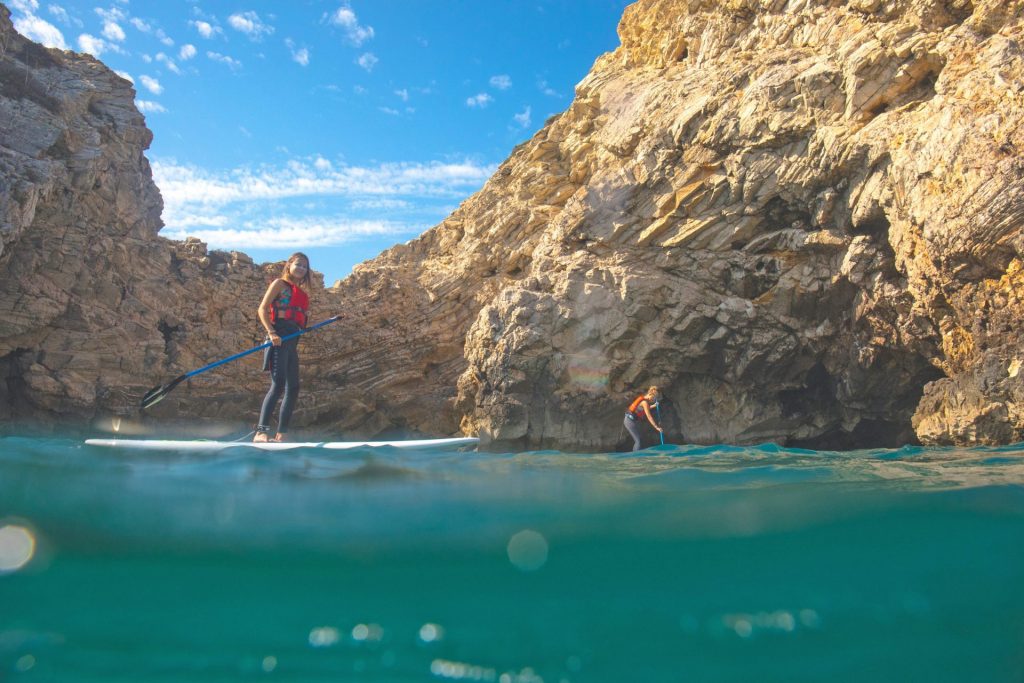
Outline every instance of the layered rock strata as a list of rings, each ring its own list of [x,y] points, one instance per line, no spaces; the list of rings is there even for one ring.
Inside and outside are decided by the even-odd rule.
[[[817,3],[798,0],[641,0],[628,8],[619,27],[622,46],[597,61],[569,108],[516,149],[485,186],[440,225],[356,268],[352,277],[314,294],[319,308],[348,315],[307,347],[300,425],[349,434],[471,432],[495,448],[609,449],[624,442],[620,417],[631,393],[655,382],[665,387],[664,419],[674,440],[856,448],[912,442],[964,444],[1021,441],[1024,422],[1020,409],[1024,145],[1024,1],[857,0]],[[252,311],[270,272],[239,254],[211,256],[198,244],[157,238],[159,202],[142,153],[149,137],[131,103],[131,88],[87,57],[41,50],[15,35],[2,25],[0,117],[22,117],[0,133],[0,174],[12,181],[1,203],[0,307],[11,312],[0,330],[8,415],[96,414],[127,409],[116,400],[258,340]],[[262,380],[255,365],[238,364],[161,404],[162,415],[245,419]]]

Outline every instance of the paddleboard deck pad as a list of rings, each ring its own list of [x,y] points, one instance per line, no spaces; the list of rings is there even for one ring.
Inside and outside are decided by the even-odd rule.
[[[379,441],[315,442],[269,442],[198,440],[110,439],[87,439],[85,445],[120,449],[195,452],[213,452],[231,448],[245,447],[271,451],[283,451],[299,449],[315,449],[344,450],[358,448],[381,448],[385,447],[407,449],[456,449],[469,446],[476,446],[480,440],[475,437],[458,437],[454,438],[410,440]]]

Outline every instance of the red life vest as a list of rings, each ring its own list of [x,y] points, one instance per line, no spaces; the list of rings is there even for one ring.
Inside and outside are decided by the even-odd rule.
[[[284,320],[292,321],[302,328],[306,327],[309,304],[309,297],[302,289],[286,280],[282,280],[286,286],[274,301],[270,313],[272,323]]]

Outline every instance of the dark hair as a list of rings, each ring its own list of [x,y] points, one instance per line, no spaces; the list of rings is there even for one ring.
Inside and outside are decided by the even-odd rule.
[[[310,262],[308,256],[301,252],[296,252],[290,256],[283,266],[280,278],[286,280],[289,273],[289,268],[292,263],[300,259],[305,261],[307,268],[305,275],[298,283],[301,286],[308,286],[311,281],[311,273]]]

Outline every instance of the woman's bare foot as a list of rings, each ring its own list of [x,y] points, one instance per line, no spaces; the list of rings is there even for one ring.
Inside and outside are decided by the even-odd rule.
[[[288,442],[289,440],[287,433],[277,433],[274,438],[274,442]]]
[[[265,443],[270,441],[269,436],[266,432],[258,432],[254,435],[253,442],[258,443]]]

